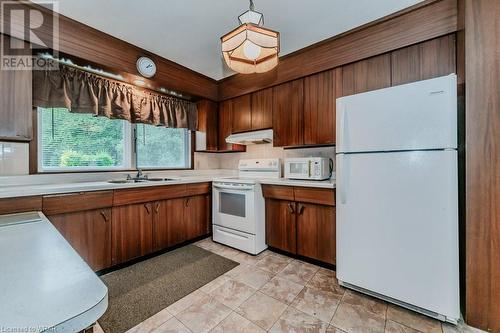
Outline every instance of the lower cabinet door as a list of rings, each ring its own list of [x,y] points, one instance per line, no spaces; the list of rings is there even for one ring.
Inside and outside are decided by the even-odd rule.
[[[71,245],[95,272],[111,266],[111,219],[112,213],[110,207],[105,209],[93,210],[70,213],[52,215],[46,216]]]
[[[297,205],[297,253],[303,256],[319,260],[331,264],[335,264],[335,207],[311,204],[299,203]]]
[[[207,234],[208,226],[209,219],[208,218],[207,211],[209,208],[208,200],[206,195],[198,195],[185,198],[185,216],[184,220],[187,240],[190,240]]]
[[[181,243],[186,240],[186,235],[184,217],[184,212],[185,198],[178,198],[176,199],[172,199],[160,201],[154,203],[153,233],[154,237],[154,250],[157,251]]]
[[[114,206],[112,217],[112,263],[117,264],[151,253],[153,249],[153,203],[142,203],[115,207]]]
[[[296,228],[295,202],[282,200],[266,199],[265,207],[266,213],[266,242],[268,246],[292,253],[296,253],[297,249]]]

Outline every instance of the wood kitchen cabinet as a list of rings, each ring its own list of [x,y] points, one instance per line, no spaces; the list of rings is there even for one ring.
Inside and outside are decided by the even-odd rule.
[[[42,210],[49,220],[70,244],[89,265],[93,270],[97,271],[110,267],[112,263],[111,233],[112,229],[112,207],[113,191],[98,191],[92,192],[74,193],[42,196]]]
[[[31,70],[0,70],[0,140],[29,141],[33,138],[32,121],[33,108],[32,103],[32,74]],[[13,38],[3,36],[3,43],[24,43],[26,42]]]
[[[447,75],[456,72],[455,35],[448,35],[391,52],[391,78],[393,86],[437,77]]]
[[[324,189],[284,186],[263,185],[263,194],[266,200],[266,242],[268,246],[305,257],[321,261],[330,264],[335,264],[335,224],[335,194],[333,189]]]
[[[272,122],[273,106],[273,91],[272,87],[267,89],[261,90],[253,93],[234,98],[231,100],[232,104],[232,133],[237,133],[241,132],[258,130],[271,128],[273,126]]]
[[[273,145],[278,147],[289,146],[298,146],[303,145],[304,141],[303,118],[304,118],[303,107],[303,79],[299,79],[273,87],[273,120],[274,140]]]
[[[335,207],[323,205],[304,203],[296,202],[297,244],[297,254],[332,264],[335,264],[335,225]]]
[[[218,123],[218,151],[245,151],[247,147],[240,145],[235,145],[226,143],[225,138],[232,134],[233,120],[233,102],[234,101],[230,100],[219,102]]]
[[[203,235],[209,234],[209,220],[207,217],[207,210],[209,210],[209,200],[207,199],[207,195],[198,195],[185,198],[184,221],[185,221],[186,239],[194,239]]]
[[[268,88],[252,93],[251,96],[251,122],[252,130],[260,130],[265,129],[272,128],[273,106],[273,88]]]
[[[197,103],[198,115],[198,126],[197,131],[204,132],[206,135],[206,144],[205,151],[218,151],[218,107],[217,103],[209,100],[202,100]]]
[[[373,57],[350,64],[342,66],[342,95],[345,96],[369,91],[389,87],[391,86],[391,58],[390,54],[384,54],[382,55]]]
[[[292,253],[296,253],[296,236],[296,224],[294,212],[295,210],[295,202],[291,201],[272,199],[266,199],[265,205],[266,227],[266,243],[268,246]]]
[[[149,254],[153,251],[153,202],[142,203],[113,207],[112,216],[112,261],[113,265],[125,262],[135,258]]]
[[[155,211],[153,222],[153,228],[154,248],[155,252],[184,242],[210,233],[209,226],[209,206],[211,202],[210,195],[197,195],[183,198],[179,198],[160,201],[154,203]]]
[[[304,79],[304,106],[303,110],[304,114],[303,118],[304,120],[304,145],[311,145],[334,144],[335,138],[336,98],[341,96],[342,86],[342,72],[340,68],[309,76]]]
[[[155,212],[153,222],[154,250],[156,251],[179,244],[187,239],[186,231],[184,225],[184,214],[185,198],[177,198],[155,202]]]
[[[248,131],[252,130],[252,117],[251,100],[251,96],[252,95],[248,94],[232,99],[233,114],[232,115],[232,133],[236,133]]]
[[[110,207],[105,209],[93,210],[52,215],[46,216],[56,228],[70,244],[88,264],[94,271],[98,271],[107,268],[111,266],[111,225],[112,211]]]

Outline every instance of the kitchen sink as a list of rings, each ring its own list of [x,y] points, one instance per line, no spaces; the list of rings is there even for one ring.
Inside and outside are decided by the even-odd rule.
[[[108,183],[115,184],[121,184],[140,183],[152,182],[169,181],[175,181],[178,179],[170,178],[150,178],[146,179],[123,179],[109,180]]]

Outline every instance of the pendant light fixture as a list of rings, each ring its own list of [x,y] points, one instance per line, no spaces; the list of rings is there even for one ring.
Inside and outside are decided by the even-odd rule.
[[[255,11],[254,8],[253,0],[250,0],[250,9],[239,16],[238,18],[240,26],[225,35],[221,37],[222,49],[222,53],[226,63],[231,69],[239,73],[245,74],[266,72],[276,67],[278,63],[279,45],[279,32],[264,28],[264,21],[263,14]]]

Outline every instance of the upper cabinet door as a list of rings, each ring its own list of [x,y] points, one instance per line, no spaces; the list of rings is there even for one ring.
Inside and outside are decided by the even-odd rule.
[[[271,128],[272,126],[273,104],[273,93],[272,88],[268,88],[251,94],[251,99],[252,111],[251,116],[252,130],[257,130]]]
[[[303,79],[300,79],[289,82],[273,87],[273,118],[274,140],[274,146],[297,146],[302,145],[304,141],[303,130]]]
[[[233,104],[233,100],[227,100],[219,103],[218,121],[218,151],[245,151],[246,147],[241,145],[237,145],[229,144],[225,141],[228,136],[232,134]]]
[[[5,139],[19,141],[30,141],[33,135],[32,130],[32,72],[29,70],[2,70],[0,76],[0,139]],[[25,43],[23,41],[12,38],[5,37],[7,38],[2,38],[4,43]]]
[[[252,120],[251,111],[251,96],[252,95],[248,94],[232,99],[233,104],[232,127],[232,133],[235,133],[249,131],[252,129],[252,125],[251,120]]]
[[[206,133],[206,151],[216,151],[218,146],[218,110],[217,103],[207,100],[202,100],[197,103],[198,115],[198,131]]]
[[[345,96],[364,92],[384,88],[391,86],[391,59],[390,54],[382,54],[384,55],[377,56],[350,64],[342,67],[342,83],[343,81],[342,95]]]
[[[304,78],[304,144],[308,145],[323,144],[335,144],[335,99],[341,95],[342,82],[341,79],[341,69],[334,69]]]
[[[453,35],[449,35],[391,52],[391,62],[392,68],[391,72],[392,78],[392,85],[398,85],[447,75],[456,72],[455,38]]]

